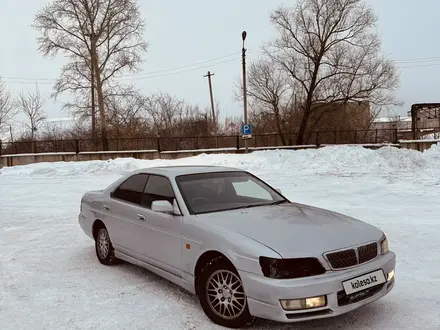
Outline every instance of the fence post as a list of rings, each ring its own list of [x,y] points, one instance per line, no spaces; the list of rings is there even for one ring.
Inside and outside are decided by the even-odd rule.
[[[256,149],[258,145],[257,141],[258,139],[257,140],[258,136],[259,135],[255,135],[255,143],[254,141],[255,145],[254,144],[255,149]]]
[[[2,141],[0,138],[0,157],[2,154]]]
[[[399,143],[398,138],[398,130],[397,127],[394,131],[394,143],[397,144]]]
[[[160,137],[159,135],[157,138],[157,149],[159,153],[161,152]]]
[[[75,139],[75,144],[74,142],[75,146],[75,150],[76,154],[79,154],[80,151],[79,146],[79,140],[77,139]]]
[[[378,129],[376,129],[375,134],[375,144],[379,143],[378,142]]]
[[[240,140],[238,134],[236,137],[236,147],[238,153],[240,149]]]
[[[319,147],[319,131],[316,131],[316,146]]]

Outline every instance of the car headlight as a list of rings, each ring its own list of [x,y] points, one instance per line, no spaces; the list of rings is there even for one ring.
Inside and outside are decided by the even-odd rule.
[[[384,237],[381,241],[381,254],[383,255],[389,252],[389,250],[388,241],[386,237]]]
[[[320,275],[325,273],[325,269],[317,258],[306,258],[284,259],[279,259],[263,257],[259,257],[259,262],[263,273],[265,277],[276,279],[292,279]]]

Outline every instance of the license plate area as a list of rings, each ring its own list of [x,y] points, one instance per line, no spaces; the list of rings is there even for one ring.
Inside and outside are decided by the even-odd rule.
[[[376,271],[356,277],[352,279],[342,282],[344,289],[346,295],[350,295],[355,293],[361,291],[380,285],[386,282],[386,278],[382,269]]]

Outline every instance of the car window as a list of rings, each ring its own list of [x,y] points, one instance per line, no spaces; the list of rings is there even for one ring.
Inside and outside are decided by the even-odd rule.
[[[143,174],[137,174],[132,176],[122,183],[114,192],[112,197],[117,199],[136,204],[141,204],[142,196],[143,191],[149,175]]]
[[[170,181],[166,177],[155,175],[150,175],[145,188],[142,200],[142,206],[150,208],[153,201],[161,200],[165,200],[173,203],[175,197]]]
[[[238,196],[255,198],[272,201],[272,197],[270,193],[262,187],[251,180],[248,180],[244,182],[232,182],[235,191]]]

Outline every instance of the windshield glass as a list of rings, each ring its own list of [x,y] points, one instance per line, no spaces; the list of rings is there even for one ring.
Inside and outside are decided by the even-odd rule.
[[[276,191],[263,182],[248,173],[238,171],[236,172],[224,172],[206,173],[177,176],[176,182],[189,210],[193,214],[197,214],[214,212],[267,205],[282,203],[288,201]]]

